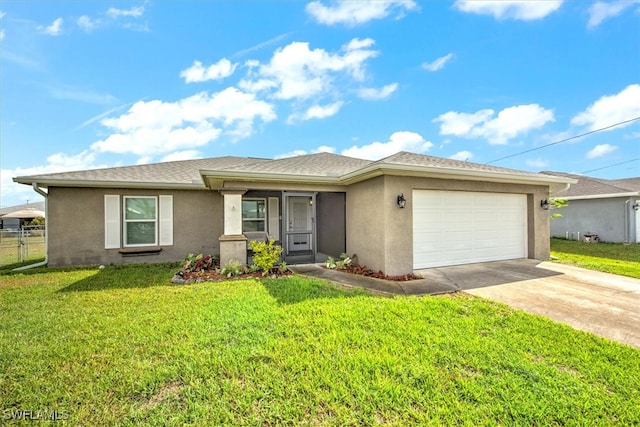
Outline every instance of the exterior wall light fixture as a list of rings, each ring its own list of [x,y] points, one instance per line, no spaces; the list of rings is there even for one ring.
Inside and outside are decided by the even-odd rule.
[[[636,201],[634,205],[632,205],[632,208],[637,211],[640,210],[640,201]]]
[[[540,201],[540,205],[543,210],[549,210],[550,206],[548,199],[545,199]]]
[[[401,194],[397,196],[397,204],[400,209],[405,208],[406,202],[406,200],[402,192]]]

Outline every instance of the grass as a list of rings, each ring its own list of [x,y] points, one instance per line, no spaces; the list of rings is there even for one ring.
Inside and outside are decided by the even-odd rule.
[[[640,351],[493,302],[459,294],[454,296],[385,298],[334,287],[319,281],[296,276],[281,279],[245,280],[178,286],[168,284],[176,265],[138,265],[88,269],[41,270],[0,274],[0,414],[6,421],[20,411],[57,411],[72,425],[435,425],[614,425],[640,424]]]
[[[30,236],[22,240],[27,245],[23,248],[20,247],[20,240],[16,237],[8,237],[4,236],[0,232],[0,266],[4,266],[16,263],[19,263],[21,254],[23,251],[24,261],[30,263],[36,260],[44,259],[45,253],[45,242],[43,236]]]
[[[611,243],[596,243],[598,244],[555,238],[551,238],[551,255],[557,258],[560,263],[567,264],[589,269],[637,278],[640,278],[640,245],[627,245]]]

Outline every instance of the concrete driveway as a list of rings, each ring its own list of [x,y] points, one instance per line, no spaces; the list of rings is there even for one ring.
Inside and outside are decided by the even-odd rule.
[[[423,270],[419,272],[425,277],[447,281],[457,288],[473,295],[498,301],[528,312],[545,316],[578,329],[640,348],[640,280],[606,273],[602,273],[554,263],[531,260],[516,260],[491,263]]]

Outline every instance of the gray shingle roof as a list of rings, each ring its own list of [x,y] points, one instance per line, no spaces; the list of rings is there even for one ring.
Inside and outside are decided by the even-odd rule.
[[[479,172],[501,173],[513,175],[532,176],[540,176],[540,174],[536,173],[494,166],[444,158],[407,152],[403,151],[382,159],[377,162],[383,164],[409,165],[416,166],[425,166],[435,168],[465,170]]]
[[[327,177],[336,176],[340,176],[359,169],[371,163],[371,161],[323,152],[314,154],[279,159],[253,164],[244,164],[223,169],[227,171],[278,174],[317,176],[323,176]]]
[[[265,159],[236,157],[222,157],[168,162],[140,165],[57,173],[18,177],[17,182],[68,181],[76,181],[122,183],[133,183],[180,184],[203,184],[199,173],[200,169],[223,169],[244,164],[258,164],[269,160]]]
[[[604,195],[621,194],[640,191],[640,178],[633,178],[621,180],[609,180],[601,179],[580,175],[549,171],[545,171],[544,174],[573,178],[578,180],[577,184],[572,184],[570,189],[554,194],[557,197],[576,197]]]
[[[640,177],[634,177],[636,178],[631,178],[614,180],[610,181],[616,185],[617,185],[623,188],[627,188],[633,191],[640,191]]]
[[[393,167],[402,169],[404,165],[413,171],[429,171],[433,173],[475,173],[485,177],[504,175],[505,179],[521,178],[528,182],[533,181],[548,182],[550,176],[541,174],[405,152],[400,152],[376,162],[328,153],[320,153],[273,160],[269,159],[232,157],[222,157],[90,170],[19,177],[13,179],[17,182],[28,184],[36,182],[44,186],[65,186],[80,185],[89,187],[121,185],[126,186],[204,188],[203,175],[215,177],[216,173],[226,176],[232,176],[236,173],[248,176],[265,174],[275,179],[290,179],[297,177],[311,177],[325,180],[335,178],[350,176],[358,176],[362,173]],[[554,177],[553,183],[559,179]]]

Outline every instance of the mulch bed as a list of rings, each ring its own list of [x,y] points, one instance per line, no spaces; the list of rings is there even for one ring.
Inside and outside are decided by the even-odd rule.
[[[226,281],[231,280],[237,280],[255,278],[275,278],[289,276],[293,274],[291,271],[281,272],[274,272],[264,276],[263,276],[261,271],[240,274],[230,277],[221,274],[215,270],[205,270],[194,272],[182,270],[176,273],[171,280],[171,283],[176,284],[188,284],[206,282]]]
[[[385,274],[381,271],[375,271],[369,268],[365,265],[354,264],[350,264],[342,268],[335,270],[354,274],[386,280],[395,281],[406,281],[422,279],[423,278],[412,273],[402,275],[390,276]],[[327,268],[326,265],[322,267]]]

